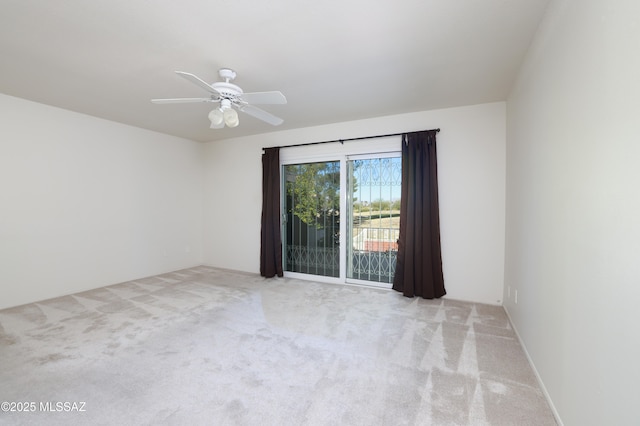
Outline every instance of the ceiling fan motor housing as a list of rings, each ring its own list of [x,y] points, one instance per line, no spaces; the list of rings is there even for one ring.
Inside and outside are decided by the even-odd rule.
[[[221,98],[225,98],[234,100],[242,95],[243,93],[242,89],[236,85],[231,83],[225,82],[216,82],[211,84],[211,87],[219,93]]]

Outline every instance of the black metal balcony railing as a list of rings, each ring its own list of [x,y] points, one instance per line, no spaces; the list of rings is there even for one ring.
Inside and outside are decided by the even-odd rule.
[[[339,277],[339,247],[319,248],[304,246],[291,246],[287,246],[286,257],[287,270],[294,272],[334,277]],[[351,257],[351,273],[350,277],[354,279],[371,281],[383,283],[392,283],[395,272],[397,251],[393,250],[381,251],[366,251],[354,250]]]
[[[334,277],[339,277],[339,247],[312,247],[305,245],[287,245],[286,256],[287,271]]]

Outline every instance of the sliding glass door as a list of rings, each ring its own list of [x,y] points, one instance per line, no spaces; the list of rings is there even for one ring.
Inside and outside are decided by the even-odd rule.
[[[283,251],[284,269],[287,273],[311,275],[334,282],[347,282],[390,287],[395,271],[399,223],[401,168],[401,161],[398,153],[389,154],[346,156],[329,161],[288,164],[283,165]]]
[[[375,158],[358,157],[348,159],[348,229],[347,278],[349,279],[391,284],[395,273],[400,210],[401,182],[401,159],[395,155]]]
[[[340,273],[340,161],[288,165],[284,167],[284,209],[285,213],[284,224],[284,270],[294,272],[331,277],[339,277]]]

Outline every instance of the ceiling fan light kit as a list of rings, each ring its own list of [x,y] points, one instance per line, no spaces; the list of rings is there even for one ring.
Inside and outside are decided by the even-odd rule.
[[[217,108],[213,110],[209,113],[208,117],[211,123],[211,124],[210,128],[214,129],[223,128],[224,126],[224,118],[223,114],[221,110]]]
[[[210,93],[210,98],[184,98],[162,99],[151,99],[152,102],[158,104],[207,102],[212,103],[220,103],[219,107],[212,110],[208,116],[211,123],[210,128],[217,129],[225,127],[235,127],[239,125],[239,118],[236,109],[275,126],[279,125],[284,121],[280,118],[275,116],[270,113],[252,105],[253,104],[287,104],[285,96],[279,91],[244,93],[240,87],[230,82],[237,76],[232,69],[224,68],[219,70],[219,76],[225,80],[209,84],[192,74],[176,70],[177,74]]]
[[[232,128],[238,126],[239,122],[238,114],[231,106],[231,102],[226,99],[221,99],[221,106],[212,110],[209,114],[208,117],[211,123],[210,128],[215,129],[223,128],[225,125]]]
[[[227,108],[229,109],[224,110],[223,115],[225,124],[229,127],[234,127],[238,126],[239,122],[238,116],[237,112],[233,109],[231,108]]]

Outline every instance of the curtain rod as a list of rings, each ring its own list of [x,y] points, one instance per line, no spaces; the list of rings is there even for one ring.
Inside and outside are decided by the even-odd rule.
[[[395,136],[400,136],[409,132],[403,132],[401,133],[397,133],[381,135],[360,137],[341,139],[315,142],[296,144],[280,146],[272,147],[264,147],[261,149],[274,148],[285,148],[305,146],[315,145],[329,143],[334,143],[339,142],[342,144],[346,141],[350,141],[370,139]],[[436,131],[436,133],[441,132],[439,128],[436,129],[431,129]]]

